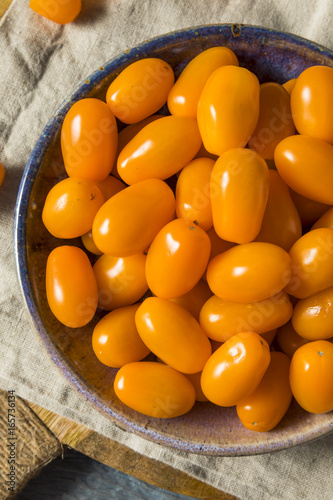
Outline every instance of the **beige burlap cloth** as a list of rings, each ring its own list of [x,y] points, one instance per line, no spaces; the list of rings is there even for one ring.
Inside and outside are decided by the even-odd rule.
[[[7,175],[0,192],[0,387],[6,390],[14,389],[18,395],[67,417],[82,423],[105,435],[126,445],[140,453],[164,462],[244,500],[280,499],[291,500],[332,500],[333,484],[332,464],[333,435],[312,443],[274,454],[251,457],[223,458],[192,455],[159,446],[121,430],[94,410],[87,401],[70,387],[47,357],[37,340],[24,306],[17,282],[14,260],[12,233],[14,206],[22,172],[37,138],[54,111],[77,84],[114,55],[150,37],[181,28],[209,23],[247,23],[295,33],[333,48],[333,3],[329,0],[180,0],[83,0],[83,10],[76,22],[62,27],[39,17],[28,8],[28,0],[14,0],[0,24],[0,160],[6,167]]]

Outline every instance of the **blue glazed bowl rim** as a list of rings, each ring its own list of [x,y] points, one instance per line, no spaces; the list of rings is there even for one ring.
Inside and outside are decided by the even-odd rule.
[[[254,33],[259,36],[264,36],[271,34],[277,35],[283,42],[317,51],[333,60],[333,52],[318,44],[291,33],[281,32],[259,26],[236,24],[209,24],[182,29],[154,37],[129,50],[123,52],[108,61],[78,85],[56,110],[48,122],[33,149],[24,170],[17,197],[14,218],[14,249],[18,279],[25,304],[43,346],[49,356],[70,384],[74,388],[93,404],[97,409],[131,431],[158,443],[170,446],[170,439],[163,434],[136,424],[104,404],[103,400],[93,393],[93,388],[76,373],[70,363],[48,333],[44,325],[35,302],[32,285],[28,271],[26,244],[26,231],[25,222],[27,218],[31,191],[46,152],[59,129],[66,114],[73,103],[86,96],[111,73],[140,55],[144,51],[156,50],[174,42],[178,39],[182,41],[198,36],[222,35],[227,33],[230,37],[230,30],[236,37],[242,32]],[[280,439],[275,443],[267,445],[254,443],[245,449],[243,445],[235,443],[231,446],[219,444],[202,444],[185,442],[172,437],[172,447],[181,450],[195,453],[225,456],[240,456],[258,454],[280,450],[315,440],[333,431],[333,416],[332,421],[321,427],[301,436],[297,435],[286,440]]]

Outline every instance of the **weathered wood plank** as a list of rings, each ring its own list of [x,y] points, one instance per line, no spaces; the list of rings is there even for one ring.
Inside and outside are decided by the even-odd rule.
[[[112,440],[68,419],[61,417],[34,404],[30,404],[31,407],[47,426],[62,443],[100,462],[160,488],[200,499],[219,500],[232,500],[234,497],[212,487],[170,466],[144,456],[119,443]]]
[[[30,478],[34,477],[38,472],[44,466],[62,453],[62,446],[60,442],[50,431],[22,399],[1,389],[0,392],[0,498],[13,498],[17,492],[21,490]]]
[[[13,0],[0,0],[0,20],[8,8],[12,1]]]

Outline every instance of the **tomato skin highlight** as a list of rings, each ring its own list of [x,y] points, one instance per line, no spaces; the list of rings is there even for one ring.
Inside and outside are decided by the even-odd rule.
[[[52,21],[62,25],[72,22],[77,17],[81,10],[81,0],[68,0],[66,2],[59,0],[52,0],[47,2],[44,0],[30,0],[29,7],[33,10],[38,14]]]
[[[94,218],[100,208],[104,202],[104,197],[97,185],[87,179],[70,177],[63,180],[56,184],[49,192],[46,198],[42,214],[42,219],[45,226],[52,235],[58,238],[66,239],[78,237],[83,235],[91,229]]]
[[[73,328],[78,328],[88,324],[93,317],[97,309],[98,293],[96,280],[89,260],[86,254],[80,249],[76,247],[67,245],[55,248],[48,257],[46,271],[46,294],[48,303],[52,312],[58,320],[66,326]]]
[[[200,372],[211,354],[211,344],[197,321],[184,309],[180,306],[170,301],[156,297],[151,297],[144,300],[136,312],[135,321],[140,337],[150,350],[164,362],[180,372],[188,374]]]
[[[280,247],[271,243],[255,242],[235,246],[212,259],[209,264],[207,270],[207,281],[214,294],[223,299],[234,302],[247,303],[263,300],[274,295],[283,289],[289,281],[291,273],[291,261],[287,252]]]
[[[303,299],[315,294],[331,286],[333,281],[333,229],[325,228],[319,228],[310,231],[297,240],[289,252],[291,260],[292,268],[291,278],[285,289],[286,292],[297,298]]]
[[[116,309],[105,316],[98,322],[93,331],[92,340],[92,346],[95,354],[100,362],[110,367],[118,368],[128,363],[139,361],[146,357],[151,352],[142,341],[137,331],[135,323],[135,314],[140,304],[136,304],[131,306],[123,307]]]
[[[232,65],[239,66],[237,57],[232,50],[226,47],[212,47],[201,52],[188,63],[173,86],[170,90],[167,101],[169,110],[172,115],[183,116],[188,116],[193,118],[197,118],[197,109],[200,96],[203,89],[208,79],[215,70],[224,65]]]
[[[260,230],[258,235],[255,241],[259,241],[271,243],[280,246],[288,252],[292,246],[302,235],[302,225],[300,217],[291,197],[287,186],[275,170],[269,170],[270,183],[268,199]]]
[[[265,159],[274,159],[274,151],[278,143],[284,138],[295,134],[295,127],[292,118],[290,106],[290,96],[284,87],[274,82],[270,82],[260,85],[260,109],[259,118],[255,129],[249,141],[249,147]]]
[[[148,251],[146,265],[146,276],[148,285],[151,291],[159,297],[169,299],[177,298],[187,293],[198,283],[204,272],[208,263],[211,245],[209,238],[204,230],[189,221],[182,219],[177,219],[170,222],[162,228],[153,241]]]
[[[124,257],[115,257],[104,254],[96,261],[93,267],[98,287],[98,297],[99,295],[98,305],[101,309],[109,311],[124,306],[129,306],[139,300],[145,294],[148,289],[145,273],[146,256],[142,253]]]
[[[333,160],[333,145],[313,137],[302,135],[294,135],[282,140],[277,146],[274,153],[274,160],[279,174],[289,187],[304,197],[324,204],[333,205],[333,193],[331,187],[333,183],[333,171],[331,167]]]
[[[149,179],[128,187],[115,195],[106,202],[97,213],[93,223],[93,238],[98,248],[104,253],[119,257],[123,257],[142,252],[148,247],[158,232],[173,218],[175,210],[175,198],[173,192],[166,183],[157,179]]]
[[[180,373],[171,367],[157,362],[143,362],[127,363],[117,372],[114,383],[114,389],[117,397],[125,404],[131,408],[145,415],[157,418],[170,418],[179,416],[188,412],[193,406],[195,402],[195,391],[193,386],[186,376]]]
[[[261,301],[250,303],[241,303],[226,301],[214,295],[208,299],[201,309],[200,314],[200,324],[208,337],[217,341],[224,342],[233,336],[243,331],[254,331],[259,334],[263,334],[269,331],[279,327],[285,323],[291,318],[293,310],[292,306],[288,297],[284,292],[280,292],[274,296]]]
[[[110,85],[107,91],[106,102],[116,117],[120,119],[123,123],[132,124],[140,121],[157,112],[166,102],[169,91],[174,82],[174,74],[170,65],[164,61],[158,58],[146,58],[137,61],[126,67],[115,79]]]
[[[160,118],[164,117],[164,115],[152,115],[136,123],[127,126],[119,132],[118,137],[118,145],[117,152],[114,164],[111,172],[114,177],[120,179],[120,177],[117,168],[117,164],[119,155],[124,148],[137,134],[139,132],[147,125],[152,122]]]
[[[297,79],[291,94],[291,108],[295,124],[297,129],[300,134],[311,136],[333,144],[333,68],[325,66],[312,66],[303,71]]]
[[[211,355],[202,372],[201,380],[201,384],[203,392],[210,401],[219,406],[232,406],[236,405],[244,398],[250,395],[257,388],[269,365],[270,361],[270,353],[268,343],[254,332],[243,332],[234,336],[228,340]]]
[[[131,185],[140,181],[153,178],[164,180],[181,170],[185,165],[191,161],[198,151],[201,145],[201,139],[197,123],[195,119],[186,117],[166,116],[150,123],[140,130],[134,138],[123,148],[118,157],[117,164],[118,172],[120,176],[127,184]]]
[[[253,393],[242,400],[238,403],[236,408],[238,416],[243,424],[247,429],[259,432],[266,432],[272,430],[282,419],[289,408],[292,398],[292,394],[289,382],[289,375],[290,359],[283,353],[275,351],[271,353],[271,361],[259,385]]]
[[[310,342],[298,348],[291,361],[289,376],[290,384],[293,395],[302,408],[311,413],[326,413],[333,410],[333,344],[325,340],[317,340],[319,341]]]
[[[199,100],[197,114],[198,123],[204,146],[211,153],[219,156],[229,149],[245,147],[255,128],[259,117],[259,82],[256,76],[245,68],[230,65],[218,68],[209,78],[204,87]]]
[[[292,324],[296,332],[302,337],[310,341],[330,339],[333,334],[333,287],[330,287],[307,298],[299,300],[294,309],[292,320]]]
[[[92,98],[86,98],[76,102],[69,110],[64,120],[61,131],[61,148],[66,171],[69,177],[82,177],[97,182],[101,181],[109,175],[112,169],[117,150],[118,138],[116,119],[107,105],[98,99]]]
[[[213,221],[216,234],[225,240],[237,243],[248,243],[254,240],[260,231],[269,193],[269,171],[266,163],[256,152],[241,148],[235,148],[223,153],[214,165],[211,176],[210,191]]]

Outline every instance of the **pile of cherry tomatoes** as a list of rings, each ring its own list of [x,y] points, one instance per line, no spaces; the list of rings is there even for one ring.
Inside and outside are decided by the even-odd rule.
[[[61,133],[61,146],[67,178],[57,183],[47,195],[42,216],[46,228],[55,238],[81,238],[87,253],[73,243],[55,248],[47,258],[46,289],[49,306],[56,318],[68,327],[79,328],[89,323],[99,307],[106,313],[92,330],[92,347],[99,361],[118,370],[114,383],[115,394],[124,404],[144,414],[159,418],[178,417],[191,409],[196,401],[211,402],[222,407],[235,406],[241,422],[250,430],[267,431],[279,424],[294,397],[307,412],[322,413],[333,410],[333,68],[315,66],[304,70],[298,78],[282,85],[272,82],[261,84],[252,72],[239,65],[237,57],[228,47],[214,47],[200,53],[187,65],[175,83],[173,68],[163,60],[152,58],[139,60],[125,68],[110,84],[105,101],[89,98],[76,102],[65,117]],[[157,114],[167,104],[169,116]]]

